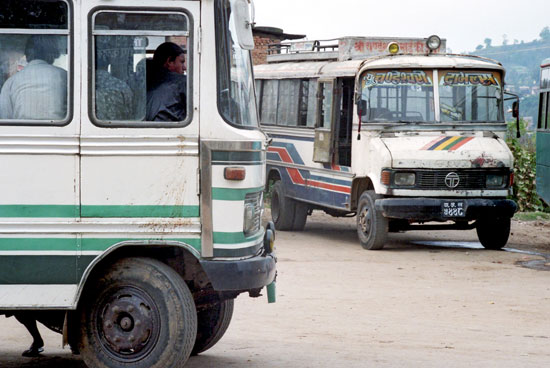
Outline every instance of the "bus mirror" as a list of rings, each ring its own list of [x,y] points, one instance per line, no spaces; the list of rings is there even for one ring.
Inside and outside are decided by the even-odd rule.
[[[519,103],[518,101],[514,101],[512,107],[512,115],[514,118],[518,118],[519,116]]]
[[[254,41],[253,37],[252,30],[254,24],[251,15],[251,10],[248,0],[231,0],[231,7],[233,14],[235,18],[236,37],[241,48],[247,50],[254,50]]]
[[[359,100],[358,103],[358,111],[360,116],[365,116],[367,111],[367,102],[364,100]]]

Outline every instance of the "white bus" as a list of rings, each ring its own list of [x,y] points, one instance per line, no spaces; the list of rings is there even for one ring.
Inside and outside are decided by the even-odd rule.
[[[88,367],[183,367],[191,353],[197,354],[213,346],[226,331],[233,311],[233,300],[242,292],[256,298],[266,285],[273,301],[275,270],[272,225],[261,225],[267,139],[258,126],[250,51],[253,46],[249,0],[3,0],[0,15],[0,314],[28,314],[63,334],[64,340],[80,352]],[[178,55],[163,59],[158,46],[168,42]]]
[[[444,54],[441,38],[433,36],[428,39],[348,38],[327,41],[297,42],[277,46],[276,52],[268,56],[268,63],[254,68],[262,128],[274,139],[268,151],[267,179],[271,183],[272,217],[278,230],[302,230],[311,211],[320,209],[333,216],[357,216],[357,232],[362,246],[367,249],[379,249],[384,246],[389,232],[423,229],[475,229],[484,248],[499,249],[505,245],[509,236],[511,218],[516,210],[516,203],[506,199],[511,190],[513,157],[504,140],[506,129],[503,107],[504,69],[497,61],[472,56]]]

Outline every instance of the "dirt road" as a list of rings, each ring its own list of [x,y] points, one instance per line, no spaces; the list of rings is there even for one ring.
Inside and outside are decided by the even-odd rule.
[[[213,348],[200,356],[191,358],[186,368],[219,367],[424,367],[542,367],[550,365],[550,272],[543,270],[550,259],[523,251],[550,255],[550,224],[514,222],[509,247],[518,251],[487,251],[479,248],[475,232],[414,232],[391,235],[390,242],[383,251],[363,251],[355,236],[354,219],[336,220],[316,213],[309,221],[304,233],[278,232],[278,302],[268,306],[266,298],[252,299],[242,295],[236,302],[234,319],[225,337]],[[0,317],[0,367],[48,367],[53,368],[84,367],[83,363],[60,348],[61,336],[43,330],[47,344],[44,357],[29,360],[18,356],[31,342],[23,328],[14,319]],[[541,270],[522,267],[522,263],[536,268]]]

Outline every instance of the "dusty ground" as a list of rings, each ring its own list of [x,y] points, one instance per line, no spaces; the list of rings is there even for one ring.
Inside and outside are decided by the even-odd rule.
[[[277,232],[278,259],[278,302],[269,306],[265,298],[253,299],[243,295],[237,299],[233,322],[224,338],[213,348],[200,356],[191,358],[187,368],[220,367],[443,367],[544,367],[550,365],[550,272],[522,267],[522,262],[542,268],[549,260],[540,255],[517,252],[524,251],[550,255],[550,224],[541,222],[514,222],[508,251],[487,251],[479,248],[475,232],[414,232],[391,235],[389,245],[382,251],[363,251],[355,236],[354,219],[337,220],[317,213],[308,220],[305,232]],[[0,367],[49,367],[53,368],[84,367],[83,363],[60,348],[60,336],[43,330],[47,344],[44,357],[35,359],[20,358],[19,353],[31,343],[23,328],[13,319],[0,318]]]

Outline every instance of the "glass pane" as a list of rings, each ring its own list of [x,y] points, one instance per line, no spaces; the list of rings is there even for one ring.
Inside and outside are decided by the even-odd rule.
[[[432,75],[431,71],[411,70],[392,70],[390,71],[369,71],[362,76],[362,99],[364,107],[362,122],[435,122]]]
[[[546,68],[542,70],[541,75],[541,89],[545,89],[550,88],[550,68]]]
[[[188,26],[187,17],[182,14],[163,14],[141,13],[103,12],[96,14],[94,28],[96,30],[124,30],[157,31],[188,31]]]
[[[240,47],[237,37],[235,19],[231,7],[231,2],[227,0],[215,1],[216,21],[217,49],[218,104],[221,115],[230,123],[241,126],[254,127],[258,126],[252,70],[252,64],[250,52]]]
[[[261,109],[262,113],[261,117],[262,119],[262,123],[269,124],[275,124],[277,121],[278,88],[280,82],[277,80],[264,80],[263,83],[262,97],[261,102],[262,102]]]
[[[68,70],[69,66],[68,47],[68,37],[59,35],[7,35],[0,35],[0,82],[1,86],[0,99],[0,119],[8,119],[30,121],[62,121],[66,119],[68,110]]]
[[[68,29],[68,6],[66,2],[62,1],[52,1],[28,0],[24,1],[18,0],[2,0],[2,5],[0,8],[0,28],[41,29]]]
[[[320,120],[322,128],[330,129],[331,125],[333,105],[333,82],[321,82],[320,86],[322,94],[321,119]]]
[[[95,87],[94,91],[95,101],[95,117],[99,120],[108,122],[115,121],[143,121],[180,122],[186,120],[188,103],[187,94],[187,53],[188,37],[181,36],[175,37],[169,35],[174,32],[166,31],[167,36],[147,35],[150,31],[148,24],[152,21],[163,23],[163,30],[167,29],[166,25],[171,25],[173,31],[179,31],[187,25],[185,16],[177,14],[161,14],[104,12],[95,17],[94,28],[104,30],[108,22],[116,29],[126,31],[136,31],[136,35],[95,35]],[[138,21],[143,23],[144,32],[135,30]],[[173,20],[178,18],[179,24]],[[97,21],[103,22],[98,26]],[[126,20],[130,23],[122,24]]]
[[[316,123],[317,109],[317,90],[318,84],[316,79],[311,79],[309,84],[309,88],[307,106],[307,127],[315,127]]]
[[[538,127],[540,130],[540,128],[545,129],[545,128],[547,124],[546,120],[547,116],[546,112],[547,110],[547,98],[548,94],[546,93],[541,93],[540,98],[540,111]]]
[[[441,122],[448,122],[459,121],[468,122],[488,122],[503,121],[503,111],[502,84],[499,72],[485,71],[440,71],[440,92]]]
[[[298,126],[298,120],[299,97],[300,89],[300,80],[294,79],[282,80],[279,83],[279,96],[277,120],[277,125],[292,126]]]

